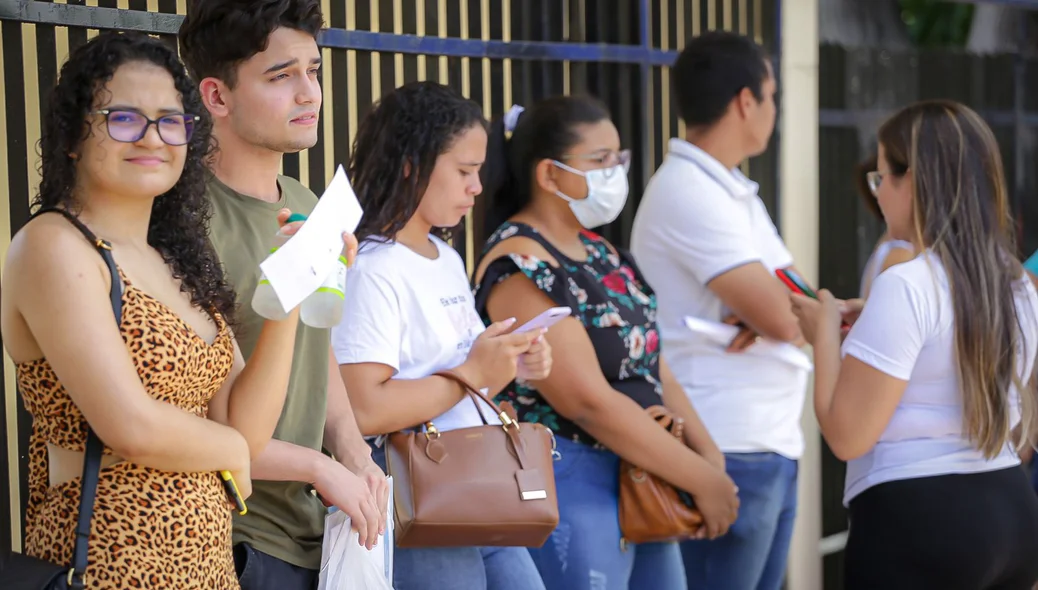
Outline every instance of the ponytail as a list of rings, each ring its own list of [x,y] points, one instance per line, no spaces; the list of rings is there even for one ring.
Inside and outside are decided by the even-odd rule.
[[[531,197],[528,177],[517,173],[518,166],[512,149],[514,141],[507,135],[511,132],[514,137],[523,108],[517,105],[511,108],[505,115],[491,122],[488,135],[488,144],[486,161],[481,171],[484,199],[486,203],[486,213],[484,223],[484,235],[488,237],[501,225],[527,205]]]
[[[485,232],[488,237],[508,219],[528,206],[533,196],[535,186],[531,186],[533,169],[542,160],[563,158],[570,149],[580,141],[579,126],[596,123],[611,118],[607,109],[599,100],[586,96],[560,96],[543,100],[524,113],[522,106],[514,106],[502,117],[493,121],[489,129],[487,157],[481,172],[484,201],[486,205]]]

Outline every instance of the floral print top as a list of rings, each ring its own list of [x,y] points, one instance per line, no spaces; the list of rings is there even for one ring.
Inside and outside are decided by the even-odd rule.
[[[557,266],[528,255],[509,254],[491,262],[475,292],[477,309],[486,324],[491,323],[485,307],[491,290],[496,284],[521,271],[559,306],[568,306],[585,327],[596,350],[600,369],[613,387],[645,408],[661,403],[662,388],[659,373],[660,341],[656,318],[657,312],[656,297],[627,253],[613,250],[605,239],[591,231],[582,231],[580,237],[588,254],[585,260],[574,260],[565,256],[531,226],[506,221],[487,241],[484,254],[501,241],[517,236],[533,239],[555,258]],[[581,443],[599,446],[596,440],[572,422],[557,414],[539,392],[528,384],[517,379],[503,390],[496,399],[511,402],[521,421],[539,423],[553,430],[556,435]],[[582,370],[576,366],[567,370]]]

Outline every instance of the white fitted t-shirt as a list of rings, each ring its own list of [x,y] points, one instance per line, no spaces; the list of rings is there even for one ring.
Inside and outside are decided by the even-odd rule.
[[[332,345],[338,364],[379,363],[393,367],[395,379],[422,379],[442,370],[455,368],[465,361],[474,341],[486,329],[476,310],[464,264],[458,253],[442,240],[429,236],[438,248],[438,258],[434,260],[424,257],[400,243],[367,241],[362,245],[355,264],[348,272],[343,316],[339,325],[332,329]],[[474,403],[467,397],[433,421],[440,431],[483,425]],[[501,424],[495,412],[487,406],[481,410],[490,424]]]
[[[793,260],[757,193],[759,186],[736,170],[731,170],[695,145],[680,139],[670,139],[668,156],[649,182],[635,218],[630,248],[644,276],[657,294],[662,353],[719,448],[726,453],[774,452],[795,460],[803,453],[804,443],[800,423],[808,372],[777,358],[725,352],[724,348],[690,330],[684,323],[685,316],[718,322],[731,312],[707,285],[712,279],[746,263],[761,262],[769,272],[792,265]]]
[[[889,423],[874,447],[863,456],[848,462],[844,498],[845,504],[872,486],[885,482],[955,473],[971,473],[997,470],[1019,464],[1019,459],[1008,443],[994,459],[985,459],[964,434],[962,398],[955,355],[954,311],[945,268],[936,256],[926,253],[912,260],[892,267],[876,278],[865,307],[842,345],[842,354],[852,356],[892,377],[909,382]],[[1031,372],[1038,346],[1038,296],[1031,281],[1025,278],[1016,284],[1016,303],[1023,338],[1017,351],[1021,379],[1026,382]],[[1010,414],[1011,426],[1019,422],[1019,392],[1013,387]]]

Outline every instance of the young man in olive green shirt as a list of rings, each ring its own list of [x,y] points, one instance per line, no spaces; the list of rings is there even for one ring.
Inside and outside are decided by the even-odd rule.
[[[236,336],[247,359],[254,347],[262,320],[249,305],[259,277],[259,264],[267,255],[277,229],[276,212],[282,208],[308,215],[316,204],[316,195],[297,181],[278,174],[283,155],[314,146],[322,95],[317,75],[322,57],[315,40],[322,23],[319,0],[203,0],[192,3],[180,32],[182,56],[197,81],[214,124],[215,149],[208,192],[214,208],[210,234],[229,279],[237,290],[240,310]],[[235,559],[243,590],[316,590],[326,509],[311,491],[312,487],[327,502],[348,514],[366,542],[373,542],[384,522],[384,510],[388,489],[383,472],[372,462],[369,449],[359,432],[336,364],[331,356],[329,331],[300,325],[285,406],[272,440],[253,464],[254,493],[248,500],[249,514],[234,521]],[[324,446],[337,458],[333,459],[320,452]]]

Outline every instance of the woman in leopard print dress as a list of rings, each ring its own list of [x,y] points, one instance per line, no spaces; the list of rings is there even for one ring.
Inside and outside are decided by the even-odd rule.
[[[172,49],[146,35],[105,33],[74,51],[64,66],[44,119],[42,181],[36,206],[70,211],[110,246],[120,274],[123,309],[121,324],[116,327],[109,300],[110,274],[92,244],[60,214],[40,214],[16,234],[9,249],[0,304],[3,341],[16,366],[19,387],[33,420],[25,549],[28,554],[62,565],[71,562],[87,423],[106,445],[92,522],[85,582],[88,588],[237,589],[231,544],[231,506],[216,472],[231,470],[243,494],[250,493],[249,462],[269,440],[282,408],[290,367],[298,315],[264,325],[253,360],[246,366],[229,327],[235,299],[208,239],[209,206],[203,193],[210,126],[198,92]]]

